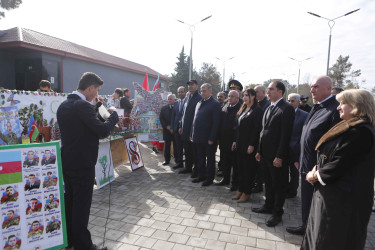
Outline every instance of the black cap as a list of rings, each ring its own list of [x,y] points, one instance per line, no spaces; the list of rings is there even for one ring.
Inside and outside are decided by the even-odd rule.
[[[198,82],[197,81],[192,79],[193,80],[189,80],[187,83],[187,85],[190,83],[194,83],[198,85]]]
[[[305,95],[300,95],[300,100],[304,103],[306,103],[308,101],[309,97]]]
[[[243,87],[241,83],[237,80],[231,80],[228,84],[228,89],[233,88],[237,88],[241,90],[242,92],[243,88]]]

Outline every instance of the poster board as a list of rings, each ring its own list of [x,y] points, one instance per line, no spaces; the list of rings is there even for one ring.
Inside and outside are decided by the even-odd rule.
[[[0,210],[0,221],[2,225],[0,229],[0,249],[10,247],[14,244],[21,249],[59,249],[67,246],[67,241],[63,184],[63,178],[61,164],[60,147],[59,142],[48,142],[50,143],[15,145],[4,146],[0,147],[0,193],[1,197]]]
[[[124,139],[124,143],[125,143],[129,159],[132,171],[133,171],[142,167],[144,167],[144,165],[139,147],[137,140],[137,137],[132,137]]]
[[[97,162],[95,166],[96,181],[98,189],[102,188],[103,187],[111,182],[115,180],[114,173],[113,164],[111,150],[109,141],[105,142],[101,142],[99,147],[98,154]]]

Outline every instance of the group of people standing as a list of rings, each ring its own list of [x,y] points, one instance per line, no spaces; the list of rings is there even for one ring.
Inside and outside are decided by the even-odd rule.
[[[202,182],[202,187],[213,184],[215,176],[215,155],[218,144],[220,149],[220,166],[223,173],[223,179],[215,185],[231,185],[230,191],[238,191],[232,198],[238,202],[248,202],[251,194],[262,190],[263,180],[265,184],[265,202],[263,206],[251,210],[256,213],[271,214],[265,225],[272,227],[280,223],[284,212],[283,207],[286,198],[296,197],[301,176],[302,218],[301,225],[287,228],[287,232],[305,236],[301,249],[360,249],[364,247],[367,227],[373,202],[373,189],[375,156],[374,151],[375,102],[371,94],[365,90],[347,90],[335,96],[330,77],[321,76],[311,86],[311,92],[314,104],[311,108],[307,103],[308,97],[294,93],[287,95],[288,99],[284,101],[285,87],[281,81],[273,80],[266,89],[262,84],[254,88],[244,90],[240,82],[233,80],[229,82],[229,93],[220,92],[216,101],[212,95],[212,86],[207,83],[202,84],[199,95],[197,82],[193,79],[187,82],[188,94],[183,86],[178,88],[178,101],[174,94],[168,95],[168,104],[160,112],[160,120],[164,130],[165,149],[165,165],[170,163],[170,144],[173,143],[176,164],[173,169],[181,168],[180,174],[190,173],[194,183]],[[185,154],[185,164],[183,164],[183,154]]]

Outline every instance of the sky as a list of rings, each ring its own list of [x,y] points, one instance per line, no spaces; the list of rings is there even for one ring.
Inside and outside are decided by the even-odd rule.
[[[174,72],[178,55],[184,46],[186,55],[190,53],[191,32],[188,24],[196,24],[193,34],[193,61],[195,70],[199,70],[203,62],[212,63],[222,75],[225,60],[225,83],[232,74],[246,86],[252,83],[260,84],[269,79],[279,78],[288,80],[293,84],[297,84],[298,78],[299,63],[290,59],[290,57],[300,60],[312,57],[300,64],[300,83],[311,82],[317,77],[326,74],[329,35],[330,31],[327,20],[310,15],[306,12],[312,12],[329,19],[337,17],[359,8],[357,12],[337,19],[332,31],[330,66],[334,64],[339,55],[350,56],[353,70],[361,69],[362,75],[354,80],[360,83],[365,80],[361,87],[371,90],[375,85],[375,9],[375,0],[266,0],[260,1],[238,0],[229,1],[215,0],[139,0],[135,1],[125,0],[25,0],[17,10],[6,11],[6,17],[0,20],[0,30],[12,28],[17,26],[30,29],[97,50],[147,66],[167,76]],[[200,22],[203,18],[213,15],[207,20]],[[182,25],[178,20],[188,23]]]

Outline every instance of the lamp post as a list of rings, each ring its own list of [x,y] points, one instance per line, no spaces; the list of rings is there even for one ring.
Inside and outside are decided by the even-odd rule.
[[[195,29],[195,25],[208,19],[212,17],[212,15],[211,15],[207,17],[194,24],[189,24],[184,22],[180,20],[176,20],[179,22],[188,25],[191,32],[191,43],[190,54],[189,71],[189,80],[191,79],[192,73],[192,55],[193,39],[193,33]]]
[[[300,69],[302,62],[308,60],[312,58],[312,57],[307,58],[303,60],[299,60],[289,57],[291,60],[297,61],[299,66],[298,76],[297,91],[298,95],[299,94],[299,90],[300,74]]]
[[[328,52],[327,67],[326,73],[328,76],[329,68],[330,55],[331,41],[331,37],[332,29],[335,24],[335,20],[342,17],[349,15],[361,9],[356,9],[338,17],[331,19],[326,18],[319,15],[311,12],[307,12],[307,13],[316,17],[321,18],[328,20],[328,25],[330,29],[329,42]]]
[[[225,89],[225,63],[230,60],[234,58],[235,57],[232,57],[226,60],[223,60],[217,57],[215,57],[216,59],[222,61],[223,63],[223,75],[222,86],[221,90],[224,91],[225,91],[226,87]]]

